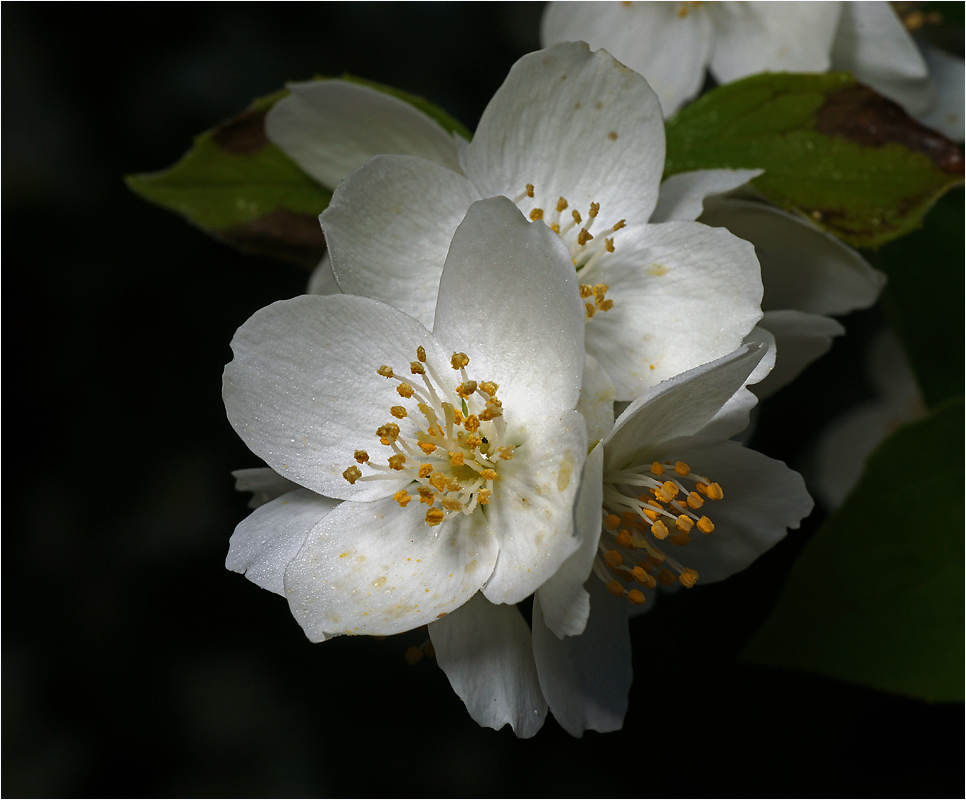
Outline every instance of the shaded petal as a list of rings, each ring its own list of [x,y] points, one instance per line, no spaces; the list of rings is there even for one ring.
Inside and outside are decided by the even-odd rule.
[[[452,613],[428,627],[438,663],[474,720],[480,725],[498,730],[508,723],[519,738],[530,738],[542,727],[547,713],[547,705],[540,688],[532,651],[530,628],[515,606],[494,605],[478,594]]]
[[[304,489],[295,489],[258,508],[237,526],[230,540],[226,566],[229,570],[243,574],[256,585],[275,593],[284,596],[283,577],[286,567],[296,556],[315,525],[337,506],[340,501],[329,499]]]
[[[729,198],[713,198],[708,200],[700,220],[704,224],[726,228],[735,235],[753,244],[760,263],[764,295],[761,306],[764,311],[791,309],[818,314],[842,314],[874,304],[885,285],[886,275],[870,266],[860,254],[834,237],[820,230],[804,219],[759,202]]]
[[[672,221],[695,221],[702,212],[705,199],[710,195],[721,194],[738,188],[763,173],[763,170],[733,169],[720,169],[716,170],[698,170],[676,174],[668,178],[661,184],[658,204],[650,220],[653,223]]]
[[[466,153],[464,171],[484,196],[505,195],[512,198],[521,196],[529,183],[535,187],[534,199],[522,204],[527,213],[535,206],[552,212],[561,196],[583,214],[592,201],[600,204],[599,224],[605,228],[624,218],[641,223],[649,219],[657,200],[665,153],[663,117],[656,97],[641,76],[618,63],[605,51],[591,53],[584,42],[560,44],[522,57],[511,69],[507,78],[488,105]]]
[[[361,297],[307,295],[276,303],[257,312],[238,329],[231,343],[235,358],[225,367],[223,393],[229,421],[247,445],[280,475],[321,494],[342,499],[370,499],[390,495],[404,485],[407,479],[349,483],[341,475],[352,464],[355,449],[367,449],[374,462],[384,463],[393,452],[379,443],[374,431],[391,420],[389,409],[400,402],[395,383],[375,373],[382,364],[402,369],[413,359],[417,346],[424,346],[430,360],[439,367],[450,359],[441,353],[431,335],[414,319],[387,306]],[[407,431],[412,421],[400,420],[400,427]]]
[[[693,222],[669,222],[626,231],[627,235],[615,242],[616,250],[600,260],[600,280],[609,286],[608,295],[615,302],[612,310],[594,315],[586,330],[587,351],[596,358],[615,383],[618,400],[631,400],[663,380],[735,350],[760,318],[761,279],[753,248],[747,242],[721,231]]]
[[[584,364],[584,318],[576,274],[568,252],[558,236],[544,225],[529,223],[511,201],[501,196],[474,203],[454,235],[442,275],[433,332],[443,349],[468,353],[472,372],[500,384],[500,396],[507,411],[508,426],[546,417],[553,409],[574,409],[578,400]]]
[[[602,582],[593,577],[585,586],[590,595],[590,613],[586,628],[582,634],[561,639],[554,635],[544,623],[539,596],[534,600],[532,633],[535,660],[542,690],[558,723],[571,735],[580,737],[586,729],[604,732],[620,730],[628,704],[628,694],[632,680],[630,635],[627,622],[630,604],[616,599],[607,593]]]
[[[378,299],[415,317],[427,327],[432,325],[440,276],[454,234],[469,206],[481,196],[463,176],[443,166],[410,156],[377,156],[355,171],[338,186],[329,205],[320,217],[337,281],[344,292]]]
[[[458,151],[454,136],[448,133],[434,120],[408,103],[384,92],[338,79],[288,84],[289,94],[270,109],[264,122],[267,137],[281,149],[306,173],[331,190],[349,173],[373,156],[380,154],[407,154],[421,157],[458,170]]]
[[[611,434],[605,442],[604,472],[647,463],[654,460],[649,454],[654,446],[669,439],[697,434],[710,423],[725,404],[744,385],[764,354],[762,345],[745,345],[727,356],[683,373],[652,389],[632,403],[619,417]]]
[[[603,446],[598,446],[589,455],[584,468],[580,492],[575,514],[575,532],[580,541],[579,547],[537,591],[536,595],[540,600],[546,626],[558,637],[577,635],[584,631],[590,607],[589,595],[582,586],[589,576],[597,550],[601,527]]]
[[[659,98],[665,116],[669,116],[700,91],[711,50],[712,24],[706,9],[692,7],[690,13],[680,14],[681,4],[648,2],[641,3],[593,2],[550,2],[547,7],[541,24],[541,40],[544,46],[560,42],[585,41],[594,49],[604,48],[617,59],[645,77]]]
[[[584,374],[577,409],[584,417],[587,430],[588,446],[592,448],[609,434],[613,427],[615,417],[614,406],[616,391],[612,380],[592,356],[586,355],[584,365]]]
[[[254,509],[284,494],[300,488],[297,484],[279,475],[273,470],[269,468],[251,468],[232,471],[232,475],[235,479],[235,490],[241,492],[251,492],[252,496],[247,507]]]
[[[491,501],[485,508],[486,517],[500,544],[499,559],[482,592],[493,603],[513,603],[522,601],[551,577],[581,543],[574,529],[574,510],[587,451],[585,424],[579,412],[569,411],[534,424],[512,460],[500,464],[498,481]]]
[[[709,535],[694,531],[688,545],[674,554],[685,566],[698,570],[700,584],[719,581],[741,571],[785,536],[787,529],[797,529],[803,518],[811,512],[813,502],[800,475],[781,462],[745,448],[736,442],[688,437],[663,443],[649,450],[647,455],[654,460],[683,460],[697,473],[718,482],[723,489],[724,499],[705,503],[702,510],[714,523],[714,531]]]
[[[727,83],[745,76],[767,71],[804,72],[827,72],[830,65],[830,53],[840,15],[840,4],[828,2],[737,2],[716,4],[709,9],[715,20],[714,43],[710,64],[710,71],[720,83]]]
[[[953,141],[962,143],[964,138],[964,61],[926,41],[919,41],[921,51],[936,87],[936,98],[931,108],[916,117],[921,123],[941,133]]]
[[[845,333],[845,328],[835,320],[824,316],[793,311],[774,311],[766,313],[761,323],[774,337],[777,347],[777,357],[774,369],[759,383],[754,387],[755,394],[760,398],[768,397],[791,382],[810,364],[826,353],[831,347],[833,338]]]
[[[343,502],[313,528],[301,550],[285,570],[284,585],[292,612],[311,641],[321,641],[342,634],[390,635],[435,621],[439,616],[453,611],[474,595],[491,572],[497,556],[497,543],[481,514],[456,515],[434,528],[428,526],[417,503],[401,509],[391,497],[374,502]]]
[[[832,52],[832,69],[851,72],[858,80],[898,103],[914,115],[926,111],[935,100],[935,88],[929,77],[929,70],[913,38],[890,4],[886,2],[847,2],[842,4],[842,12]]]
[[[759,384],[764,381],[775,366],[777,355],[777,348],[774,336],[761,325],[757,325],[745,339],[744,344],[762,347],[763,356],[746,380],[745,385],[740,388],[724,404],[709,423],[701,428],[704,437],[726,439],[736,437],[744,433],[740,440],[746,441],[751,432],[748,430],[751,420],[751,414],[759,400]]]
[[[310,277],[307,289],[307,294],[322,295],[330,295],[342,293],[333,273],[331,262],[328,252],[326,252],[315,269]]]

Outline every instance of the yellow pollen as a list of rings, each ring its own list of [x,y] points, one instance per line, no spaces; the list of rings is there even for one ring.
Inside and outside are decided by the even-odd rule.
[[[617,580],[611,580],[606,587],[608,592],[609,592],[616,597],[621,598],[625,597],[625,590]]]
[[[690,473],[690,467],[685,463],[681,461],[677,461],[674,466],[674,469],[677,474],[681,476],[688,476]]]
[[[569,205],[567,200],[561,196],[557,201],[556,210],[558,213],[564,211]]]
[[[451,359],[451,365],[454,370],[458,370],[465,367],[469,364],[469,358],[465,353],[455,352]]]
[[[497,448],[500,459],[505,460],[513,460],[514,450],[513,446],[501,446]]]
[[[675,583],[676,581],[674,574],[669,570],[665,568],[660,571],[657,576],[657,581],[664,586],[669,586]]]
[[[641,511],[642,515],[650,521],[654,522],[657,520],[658,516],[657,512],[651,509],[647,508],[643,508]]]
[[[697,525],[698,529],[703,533],[708,534],[712,533],[715,527],[710,519],[706,516],[703,516],[698,520]]]
[[[447,498],[440,501],[440,503],[443,507],[445,509],[449,511],[458,511],[462,509],[462,504],[459,500],[451,499]]]
[[[425,442],[420,442],[418,445],[421,450],[427,455],[431,455],[437,449],[437,445],[431,443]]]
[[[480,429],[480,419],[475,415],[470,414],[465,420],[463,424],[464,428],[472,433]]]
[[[405,408],[401,406],[391,406],[390,411],[391,415],[398,419],[402,419],[407,417],[407,412]]]
[[[459,466],[464,464],[464,455],[463,451],[456,450],[458,451],[449,451],[450,463],[451,466]]]
[[[616,232],[626,226],[626,220],[622,218],[619,222],[614,225],[612,229]]]
[[[669,534],[668,528],[666,526],[662,521],[659,520],[653,524],[651,528],[651,532],[657,539],[662,540],[666,538]]]
[[[536,221],[542,219],[544,215],[544,211],[540,208],[535,208],[529,212],[529,217],[532,221]]]
[[[594,218],[599,214],[600,204],[593,202],[590,204],[589,217]]]
[[[581,299],[586,299],[590,297],[593,293],[592,287],[588,284],[579,284],[579,291]]]
[[[445,491],[447,479],[445,475],[438,471],[432,473],[429,479],[430,485],[438,491],[440,492]]]
[[[424,479],[428,477],[432,474],[433,470],[432,464],[424,463],[419,467],[418,474],[419,478]]]
[[[369,462],[369,457],[368,453],[364,450],[356,450],[354,453],[354,457],[357,462],[361,464]]]
[[[627,595],[627,599],[632,603],[636,605],[643,605],[646,601],[646,597],[640,590],[636,589],[632,589]]]
[[[551,229],[556,233],[559,234],[560,232],[560,228],[559,224],[555,222],[550,225]]]
[[[582,221],[581,215],[579,213],[576,209],[572,209],[572,217],[575,223],[576,224],[580,224]]]
[[[445,518],[444,512],[436,508],[431,508],[426,511],[425,521],[429,526],[434,527],[440,524]]]
[[[593,286],[592,289],[595,299],[599,305],[604,299],[606,291],[610,288],[608,285],[600,283]]]
[[[401,384],[396,387],[397,393],[404,398],[411,398],[414,394],[414,389],[410,385],[406,384]]]
[[[460,409],[454,409],[454,422],[458,425],[462,424],[464,418],[462,413]]]
[[[417,359],[421,362],[426,363],[426,354],[424,346],[417,346]]]
[[[425,374],[425,369],[422,364],[417,361],[411,362],[410,366],[411,370],[411,374]]]
[[[465,399],[477,391],[477,385],[476,381],[468,380],[459,385],[456,390],[458,395]]]
[[[683,570],[679,578],[680,583],[687,588],[692,588],[698,580],[698,573],[692,569],[688,568]]]
[[[447,480],[446,487],[448,491],[453,492],[458,492],[462,490],[463,486],[459,482],[451,478]]]
[[[422,486],[417,489],[420,499],[420,503],[424,503],[430,506],[434,505],[436,498],[436,494],[428,487]]]
[[[376,430],[376,435],[380,437],[380,442],[384,445],[388,446],[392,440],[393,443],[399,437],[400,431],[399,427],[394,423],[387,423]]]
[[[482,444],[482,438],[476,434],[472,434],[466,438],[465,442],[465,446],[472,450],[478,447]]]
[[[663,493],[673,500],[677,495],[679,491],[677,486],[670,481],[667,481],[662,484],[661,490],[662,488]]]
[[[582,246],[595,237],[588,232],[586,228],[582,228],[578,235],[577,239],[578,245]]]
[[[613,300],[608,299],[603,301],[600,305],[600,311],[606,312],[613,308],[614,304]]]
[[[682,531],[686,533],[690,531],[694,524],[694,521],[689,517],[682,514],[675,520],[675,525]]]
[[[394,375],[392,368],[386,365],[383,365],[378,368],[377,373],[378,374],[387,378],[392,378]]]
[[[497,472],[492,469],[483,469],[481,473],[480,472],[480,477],[485,480],[496,480],[498,476]]]
[[[723,497],[723,492],[721,486],[717,483],[713,483],[706,487],[706,493],[710,500],[721,500]]]
[[[658,462],[656,461],[651,464],[651,470],[652,474],[660,476],[665,472],[664,467]]]
[[[534,185],[528,183],[526,186],[526,193],[529,198],[534,198]]]
[[[613,253],[615,250],[613,238],[605,238],[605,248],[607,252]]]
[[[605,519],[603,524],[606,529],[611,531],[616,530],[620,522],[620,518],[613,514],[609,514]]]
[[[390,468],[394,470],[403,470],[406,461],[406,457],[401,454],[397,454],[390,457],[388,461]]]
[[[343,472],[343,477],[351,484],[353,484],[362,477],[361,471],[355,466],[351,466]]]
[[[633,546],[633,539],[628,530],[620,529],[616,537],[616,541],[618,545],[624,548],[629,548]]]
[[[404,490],[398,490],[394,495],[394,500],[398,503],[400,507],[406,507],[412,499],[410,495]]]
[[[623,563],[623,557],[615,550],[611,550],[606,553],[604,560],[606,565],[611,568],[615,568],[619,566]]]
[[[478,493],[478,501],[479,505],[485,505],[489,503],[490,498],[492,494],[492,490],[486,489],[481,489]]]
[[[585,314],[588,319],[592,319],[595,314],[596,310],[594,304],[590,303],[585,303]]]
[[[704,502],[703,498],[696,492],[693,491],[688,494],[687,501],[688,506],[695,509],[699,508],[703,506]]]

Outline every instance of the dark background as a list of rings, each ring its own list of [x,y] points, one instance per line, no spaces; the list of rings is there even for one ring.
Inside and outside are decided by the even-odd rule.
[[[348,72],[424,95],[472,127],[514,60],[537,45],[538,4],[68,5],[3,3],[3,243],[6,325],[7,509],[3,517],[3,794],[7,796],[294,795],[921,796],[958,795],[962,788],[962,706],[933,706],[810,675],[743,665],[735,657],[764,619],[795,556],[822,519],[819,514],[745,573],[727,582],[669,596],[633,624],[635,679],[623,732],[572,739],[551,719],[533,741],[477,727],[431,659],[409,667],[402,655],[424,632],[385,639],[345,638],[310,645],[282,601],[223,568],[228,538],[248,509],[232,487],[230,469],[259,465],[225,421],[219,385],[233,332],[255,309],[304,290],[306,275],[291,266],[239,254],[127,192],[122,175],[167,168],[185,152],[193,136],[292,80]],[[799,463],[817,426],[869,390],[857,376],[865,334],[881,324],[874,310],[849,318],[850,336],[764,409],[755,443],[768,454]]]

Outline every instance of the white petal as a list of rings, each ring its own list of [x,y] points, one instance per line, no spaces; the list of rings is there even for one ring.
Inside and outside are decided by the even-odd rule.
[[[520,197],[529,183],[535,187],[534,199],[521,203],[527,213],[535,206],[553,212],[560,196],[583,215],[593,201],[600,204],[599,225],[606,228],[623,218],[641,223],[649,219],[656,202],[665,154],[664,124],[657,98],[641,77],[618,63],[604,50],[592,54],[584,43],[566,43],[524,56],[515,65],[487,107],[467,151],[464,171],[485,197],[499,195]]]
[[[583,586],[589,575],[597,550],[601,527],[603,446],[598,446],[590,454],[585,465],[575,516],[575,532],[580,541],[579,547],[545,583],[537,590],[536,595],[540,600],[546,626],[558,637],[577,635],[584,631],[590,607],[590,598]]]
[[[616,599],[607,593],[601,581],[591,577],[586,586],[590,594],[590,614],[585,631],[580,635],[560,639],[551,632],[544,623],[539,597],[535,599],[533,611],[533,637],[534,655],[542,690],[558,723],[571,735],[580,737],[586,729],[604,732],[620,730],[628,703],[628,694],[632,680],[631,650],[627,619],[630,603]]]
[[[736,391],[724,404],[709,423],[702,428],[702,435],[709,438],[727,439],[737,437],[746,442],[752,431],[749,428],[752,413],[759,401],[759,386],[774,368],[777,357],[777,347],[774,336],[761,325],[757,325],[745,338],[744,345],[763,347],[761,359],[746,380],[744,386]]]
[[[530,738],[542,727],[547,713],[547,704],[541,693],[532,652],[531,635],[527,624],[515,606],[493,605],[480,595],[476,595],[460,608],[428,627],[438,663],[474,720],[480,725],[498,730],[508,723],[519,738]]]
[[[964,71],[964,61],[926,41],[920,41],[921,52],[926,61],[932,78],[936,87],[935,103],[925,112],[917,115],[917,119],[923,124],[941,133],[954,142],[963,142],[964,138]]]
[[[858,80],[898,103],[914,115],[923,112],[935,101],[935,88],[929,77],[929,71],[911,35],[888,2],[847,2],[842,4],[842,13],[833,48],[833,69],[851,72]]]
[[[584,374],[577,409],[584,417],[587,429],[588,444],[591,448],[606,437],[612,430],[615,418],[614,405],[616,391],[613,382],[596,360],[587,354],[584,365]]]
[[[721,84],[749,75],[767,71],[780,72],[824,72],[829,69],[831,48],[840,14],[839,4],[828,2],[733,2],[716,4],[708,9],[715,19],[714,46],[710,66],[711,72]]]
[[[705,199],[710,195],[720,194],[736,189],[762,174],[763,170],[720,169],[718,170],[698,170],[677,174],[668,178],[661,184],[658,204],[650,220],[653,223],[672,221],[695,221],[702,212]]]
[[[298,553],[313,527],[340,503],[304,489],[297,489],[281,496],[258,508],[237,526],[231,538],[226,564],[229,570],[243,574],[256,585],[275,593],[284,596],[283,577],[285,569]]]
[[[326,252],[313,272],[310,278],[307,288],[307,294],[324,295],[340,294],[341,290],[336,280],[332,269],[331,260],[327,252]]]
[[[417,503],[401,509],[392,498],[370,502],[344,502],[313,528],[300,552],[285,571],[284,587],[292,612],[311,641],[321,641],[342,634],[390,635],[429,623],[461,606],[475,594],[492,570],[498,547],[481,514],[458,514],[435,527],[428,526]]]
[[[874,304],[885,285],[885,275],[870,266],[860,254],[834,237],[821,231],[804,219],[759,202],[729,198],[708,199],[700,221],[705,224],[724,228],[753,244],[760,263],[764,294],[761,307],[765,311],[791,309],[818,314],[842,314]]]
[[[453,135],[448,133],[434,120],[405,101],[366,86],[339,80],[326,80],[288,84],[290,94],[275,104],[266,117],[265,126],[267,137],[297,163],[300,168],[327,188],[334,188],[344,177],[371,157],[380,154],[408,154],[421,157],[458,170],[458,151]]]
[[[777,357],[774,369],[759,383],[754,387],[755,394],[760,398],[768,397],[791,382],[810,364],[826,353],[831,347],[833,338],[845,333],[845,328],[835,320],[824,316],[793,311],[775,311],[765,313],[761,325],[773,335],[777,346]]]
[[[462,175],[440,165],[410,156],[378,156],[354,172],[339,185],[329,205],[320,217],[337,281],[344,292],[373,298],[391,305],[417,318],[428,328],[432,325],[439,281],[453,235],[469,207],[480,195]]]
[[[652,446],[669,439],[696,434],[709,424],[724,405],[744,384],[764,354],[763,346],[746,345],[725,357],[683,373],[661,384],[634,401],[618,418],[613,431],[605,442],[604,470],[622,469],[630,465],[649,463],[654,459],[647,456]]]
[[[635,3],[601,2],[550,2],[545,12],[541,28],[541,41],[545,45],[568,41],[586,41],[592,49],[604,48],[620,61],[644,76],[658,96],[665,116],[669,116],[700,91],[711,50],[712,23],[706,8],[692,7],[690,13],[680,14],[681,4],[649,2]]]
[[[469,355],[469,370],[480,379],[498,382],[509,425],[541,417],[555,409],[573,409],[577,404],[584,363],[584,316],[574,266],[561,239],[543,224],[530,224],[509,199],[496,197],[473,204],[453,238],[441,279],[433,332],[442,347]]]
[[[714,531],[708,536],[693,529],[689,544],[679,550],[675,548],[674,557],[684,565],[698,571],[700,583],[717,582],[742,570],[785,536],[787,529],[797,529],[801,520],[810,513],[813,503],[799,474],[789,469],[784,463],[747,449],[732,441],[717,441],[695,437],[670,441],[651,449],[646,455],[655,460],[684,460],[694,472],[720,484],[725,498],[719,501],[707,501],[701,510],[714,524]]]
[[[609,286],[608,297],[615,301],[612,310],[596,314],[586,327],[587,351],[597,359],[615,383],[618,400],[631,400],[661,381],[735,350],[760,318],[761,280],[753,248],[747,242],[695,222],[671,222],[634,229],[629,226],[624,237],[615,240],[615,251],[600,260],[600,280]]]
[[[229,420],[246,444],[280,475],[321,494],[342,499],[368,499],[387,496],[400,489],[407,479],[348,483],[341,473],[354,464],[353,453],[364,448],[375,462],[384,464],[393,451],[381,445],[374,432],[383,424],[393,421],[388,410],[401,402],[395,391],[397,383],[375,373],[382,364],[402,370],[413,360],[417,346],[424,346],[430,360],[439,368],[448,362],[428,332],[415,320],[387,306],[360,297],[307,295],[273,304],[252,316],[237,332],[231,344],[235,357],[225,368],[223,393]],[[406,431],[409,420],[400,420],[400,427]]]
[[[235,479],[235,490],[241,492],[251,492],[252,496],[247,507],[254,509],[284,494],[300,488],[298,485],[279,475],[273,470],[269,468],[251,468],[232,471],[232,475]]]
[[[574,511],[586,454],[586,434],[584,420],[577,411],[569,411],[532,425],[525,440],[517,449],[512,460],[501,462],[492,500],[485,508],[486,517],[500,545],[499,559],[482,592],[493,603],[513,603],[522,601],[553,575],[581,543],[574,529]]]

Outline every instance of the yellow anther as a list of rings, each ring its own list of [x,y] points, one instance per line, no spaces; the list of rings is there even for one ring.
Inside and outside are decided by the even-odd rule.
[[[369,457],[368,453],[364,450],[356,450],[354,453],[354,457],[357,462],[361,464],[369,462]]]
[[[622,529],[617,532],[616,541],[618,545],[624,548],[629,548],[633,547],[633,538],[629,531],[625,529]]]
[[[534,185],[528,183],[526,186],[526,193],[529,198],[534,198]]]
[[[665,568],[660,571],[656,577],[657,581],[664,586],[669,586],[675,583],[676,579],[673,573],[669,570]]]
[[[689,517],[682,514],[676,519],[675,524],[677,528],[686,533],[690,531],[694,524],[694,521]]]
[[[606,565],[611,568],[615,568],[619,566],[623,563],[623,558],[617,550],[611,550],[605,554],[604,560]]]
[[[394,423],[388,423],[377,428],[376,435],[380,437],[380,442],[384,445],[388,445],[398,439],[400,432],[399,426]]]
[[[495,402],[490,401],[479,417],[483,421],[489,421],[502,416],[502,405],[499,401]]]
[[[449,451],[450,463],[451,466],[459,466],[464,464],[464,453],[460,449],[455,451]]]
[[[671,481],[667,481],[662,484],[662,489],[663,493],[673,500],[677,495],[679,491],[677,486]]]
[[[494,397],[499,388],[499,385],[491,381],[484,381],[479,383],[479,389],[483,392],[491,397]]]
[[[638,565],[633,568],[631,572],[635,579],[640,583],[646,583],[647,579],[649,576],[647,572],[643,567]]]
[[[420,375],[425,374],[425,369],[421,363],[416,361],[410,363],[411,374],[418,374]]]
[[[478,416],[471,414],[465,420],[463,424],[464,428],[472,433],[480,429],[480,420]]]
[[[514,446],[501,446],[497,448],[500,459],[505,460],[512,460],[514,455]]]
[[[559,234],[560,232],[560,227],[558,223],[555,222],[550,225],[550,227],[555,233]]]
[[[418,472],[418,477],[422,479],[429,477],[432,473],[434,468],[432,464],[428,463],[423,463],[425,464],[420,465]]]
[[[709,499],[714,500],[721,500],[723,497],[723,491],[721,487],[718,483],[713,483],[706,487],[706,493]]]
[[[587,319],[592,319],[596,311],[594,304],[590,303],[585,303],[585,315]]]
[[[440,501],[441,506],[445,509],[449,511],[458,511],[462,509],[462,503],[458,500],[446,498]]]
[[[457,492],[461,491],[464,487],[456,480],[452,478],[447,479],[446,486],[447,490],[451,492]]]
[[[478,504],[483,505],[488,504],[493,491],[489,489],[481,489],[478,493]]]
[[[649,508],[642,508],[641,511],[642,515],[651,522],[655,522],[657,520],[658,516],[657,512]]]
[[[401,396],[405,398],[411,398],[414,394],[414,389],[410,385],[406,384],[401,384],[396,387],[397,393]]]
[[[614,242],[613,238],[605,238],[605,248],[607,252],[614,252],[615,248],[614,246]]]
[[[428,487],[424,486],[420,486],[417,490],[420,497],[420,503],[424,503],[430,506],[434,505],[436,498],[435,493]]]
[[[425,454],[430,455],[437,449],[437,445],[427,442],[419,442],[418,446]]]
[[[607,591],[617,598],[623,598],[625,595],[625,590],[618,581],[612,580],[606,585]]]
[[[589,215],[591,218],[595,218],[598,215],[600,206],[598,203],[592,202],[590,205]]]
[[[606,292],[610,288],[607,284],[600,283],[593,286],[592,289],[595,299],[599,305],[604,299]]]
[[[669,534],[668,528],[666,526],[663,521],[659,520],[651,526],[651,532],[657,539],[662,540],[666,538]]]
[[[703,516],[698,520],[697,525],[698,529],[703,533],[708,534],[712,533],[715,527],[711,520],[707,516]]]
[[[378,374],[387,378],[392,378],[394,375],[392,368],[386,365],[383,365],[378,368],[377,373]]]
[[[662,464],[656,461],[651,464],[651,470],[652,474],[659,476],[663,474],[665,470]]]
[[[665,495],[663,491],[663,487],[652,489],[655,498],[662,503],[670,503],[672,499]]]
[[[473,433],[465,439],[465,446],[472,450],[479,447],[482,443],[482,438],[477,434]]]
[[[426,354],[424,346],[417,346],[417,359],[421,362],[426,363]]]
[[[475,381],[469,380],[462,383],[457,387],[456,391],[459,396],[465,399],[477,391],[477,382]]]
[[[579,284],[579,291],[581,299],[586,299],[590,297],[593,293],[592,287],[588,284]]]
[[[439,525],[445,518],[445,514],[442,510],[435,508],[429,508],[426,513],[425,520],[428,525],[432,527]]]
[[[581,215],[579,213],[576,209],[572,209],[572,217],[575,223],[576,224],[580,224],[582,221]]]
[[[454,352],[451,361],[452,369],[457,370],[466,367],[469,363],[469,357],[464,353],[458,352]]]
[[[394,495],[394,500],[398,503],[400,507],[406,507],[412,499],[410,495],[404,490],[398,490]]]
[[[627,595],[627,599],[632,603],[636,605],[643,605],[646,601],[646,597],[640,590],[636,589],[632,589]]]
[[[685,463],[681,461],[677,461],[675,464],[674,469],[677,474],[681,476],[686,476],[690,474],[690,467]]]
[[[698,580],[699,574],[694,570],[689,568],[685,568],[679,577],[679,582],[687,588],[692,588]]]
[[[438,491],[441,492],[445,490],[447,478],[444,474],[435,470],[429,478],[430,485]]]
[[[613,300],[607,299],[602,302],[599,307],[601,311],[606,312],[612,309],[614,305]]]
[[[398,419],[402,419],[407,417],[407,412],[405,408],[401,406],[391,406],[390,411],[391,415]]]
[[[362,472],[355,466],[351,466],[342,473],[344,478],[351,484],[353,484],[362,477]]]
[[[582,228],[579,233],[577,239],[578,245],[582,246],[595,237],[588,232],[586,228]]]
[[[529,212],[529,217],[532,221],[536,221],[542,219],[544,215],[544,211],[540,208],[534,208]]]
[[[464,417],[461,410],[454,408],[454,421],[457,425],[461,425],[463,421]]]
[[[563,211],[569,206],[568,202],[565,198],[561,196],[557,201],[556,210],[558,213]]]
[[[620,522],[619,516],[613,514],[609,514],[604,520],[603,524],[605,529],[612,531],[617,529]]]
[[[488,468],[481,471],[480,476],[483,480],[496,480],[498,476],[497,471]]]
[[[626,226],[626,220],[622,219],[612,227],[615,232],[621,229]]]
[[[695,509],[699,508],[703,506],[704,502],[703,498],[696,492],[692,491],[689,494],[687,498],[687,503],[690,508]]]
[[[401,454],[395,454],[388,459],[388,462],[391,469],[396,470],[403,470],[406,461],[406,457]]]

